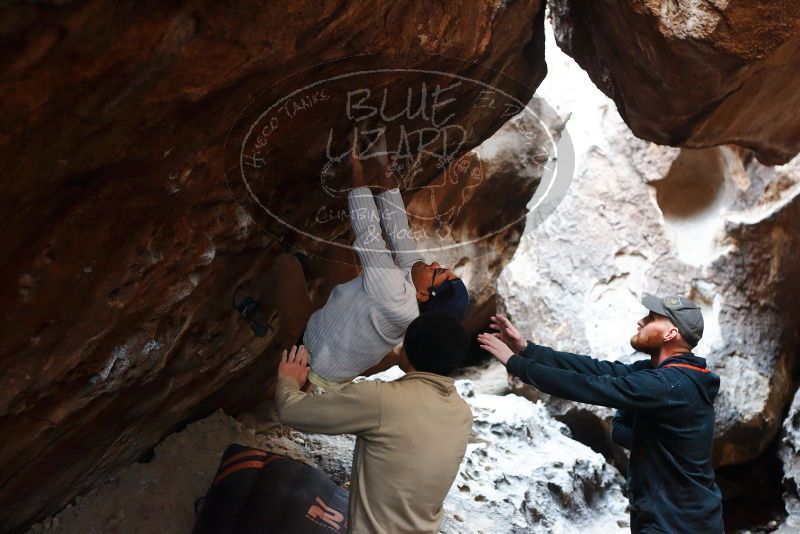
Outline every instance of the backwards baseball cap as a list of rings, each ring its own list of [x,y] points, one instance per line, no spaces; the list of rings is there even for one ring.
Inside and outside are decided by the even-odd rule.
[[[465,318],[468,308],[468,292],[466,286],[460,278],[446,280],[431,291],[428,301],[419,303],[420,312],[424,314],[429,312],[438,311],[446,313],[460,321]]]
[[[643,293],[641,299],[642,304],[651,311],[669,318],[677,328],[681,335],[692,347],[696,346],[703,334],[704,324],[702,313],[698,305],[685,297],[678,295],[671,295],[660,297],[647,293]]]

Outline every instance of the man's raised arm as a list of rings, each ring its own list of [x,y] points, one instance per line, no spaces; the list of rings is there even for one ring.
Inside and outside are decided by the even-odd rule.
[[[375,201],[369,188],[363,187],[351,191],[348,198],[351,224],[355,237],[353,248],[358,255],[362,265],[365,290],[376,297],[386,300],[396,300],[404,295],[407,290],[405,273],[396,264],[382,236],[380,221]]]
[[[490,327],[496,330],[496,334],[484,334],[479,337],[479,341],[484,340],[489,343],[487,336],[495,338],[505,344],[512,354],[506,354],[506,359],[497,358],[505,364],[516,365],[510,363],[510,359],[519,358],[547,366],[592,375],[624,376],[638,370],[650,368],[649,361],[644,360],[630,364],[625,364],[620,362],[599,360],[593,357],[565,352],[556,351],[549,347],[538,345],[524,339],[508,318],[500,314],[491,317]],[[497,346],[497,350],[508,353],[495,343],[490,343]],[[493,351],[487,348],[490,353]]]
[[[640,360],[628,365],[621,362],[601,360],[589,356],[557,351],[549,347],[528,342],[526,347],[519,355],[511,357],[534,361],[542,365],[589,375],[602,376],[624,376],[636,371],[651,368],[650,360]]]
[[[388,300],[396,300],[404,295],[406,290],[405,273],[398,267],[386,245],[382,235],[381,220],[374,198],[364,178],[357,141],[354,134],[351,156],[353,189],[348,196],[349,216],[355,237],[353,248],[361,260],[365,290],[377,298]]]
[[[374,160],[378,164],[371,167],[377,176],[371,176],[368,184],[364,177],[361,169],[354,169],[361,174],[354,177],[354,186],[367,186],[372,183],[385,190],[375,197],[379,212],[380,220],[396,265],[407,273],[415,263],[423,260],[416,248],[416,241],[410,236],[407,212],[396,179],[388,170],[389,166],[389,160],[386,142],[385,127],[379,127],[367,133],[377,134],[370,144],[373,149],[367,157]]]
[[[307,353],[304,347],[300,346],[283,351],[278,372],[278,381],[275,397],[275,407],[281,422],[304,432],[327,434],[357,434],[367,432],[379,426],[381,405],[380,382],[370,381],[348,385],[339,391],[329,392],[324,395],[313,395],[301,391],[301,387],[305,382],[308,374],[307,361]]]
[[[679,408],[686,403],[686,399],[675,399],[670,396],[668,387],[659,371],[649,369],[618,377],[603,375],[591,375],[547,366],[519,358],[506,368],[509,372],[546,393],[569,400],[637,412],[644,411],[654,411],[668,407]]]
[[[416,262],[423,260],[417,249],[417,243],[410,235],[407,213],[402,196],[398,188],[394,188],[377,195],[377,202],[382,226],[386,234],[396,265],[407,273]]]

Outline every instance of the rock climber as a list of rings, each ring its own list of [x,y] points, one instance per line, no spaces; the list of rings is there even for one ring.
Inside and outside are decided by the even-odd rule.
[[[464,318],[468,305],[468,292],[464,283],[455,273],[436,262],[425,263],[416,250],[416,243],[409,233],[408,218],[399,189],[387,187],[388,177],[385,138],[375,143],[379,148],[368,158],[378,163],[376,188],[385,190],[374,198],[363,169],[359,137],[355,128],[351,140],[351,171],[352,189],[348,194],[349,215],[355,238],[352,247],[343,243],[333,243],[325,261],[318,258],[307,261],[306,271],[297,256],[284,253],[278,257],[257,291],[261,299],[237,296],[234,303],[258,335],[265,335],[267,322],[260,301],[276,310],[280,319],[279,342],[283,348],[301,342],[308,351],[311,370],[309,380],[319,393],[339,388],[361,374],[371,374],[398,363],[400,357],[394,350],[402,341],[406,328],[419,314],[432,311],[445,311],[460,320]],[[316,278],[322,278],[315,305],[308,296],[307,283]],[[358,254],[363,273],[359,275],[354,252]]]
[[[716,484],[711,458],[714,429],[714,401],[720,386],[720,378],[707,368],[705,359],[691,353],[702,336],[704,324],[700,308],[686,297],[674,295],[661,298],[645,293],[641,301],[650,313],[638,321],[638,331],[629,342],[635,350],[649,354],[651,358],[626,364],[558,351],[526,341],[504,315],[493,316],[491,325],[497,332],[478,335],[480,346],[505,365],[510,373],[548,394],[579,402],[611,407],[618,410],[612,422],[612,441],[631,450],[628,476],[631,504],[631,530],[635,533],[723,533],[721,494]]]
[[[459,395],[449,375],[461,365],[469,344],[469,337],[460,322],[447,313],[440,311],[422,314],[410,324],[406,332],[400,366],[407,374],[392,382],[369,380],[349,384],[338,390],[319,396],[301,391],[308,375],[307,354],[303,346],[284,349],[278,371],[275,405],[280,421],[304,432],[331,434],[353,434],[357,435],[352,469],[349,508],[350,532],[389,533],[406,532],[437,534],[443,515],[443,502],[458,472],[472,428],[472,414],[468,405]]]

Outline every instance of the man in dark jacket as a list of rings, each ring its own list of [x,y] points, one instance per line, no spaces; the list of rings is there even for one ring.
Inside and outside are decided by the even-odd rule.
[[[705,359],[694,356],[691,351],[703,334],[702,313],[696,304],[682,296],[657,297],[644,293],[642,303],[651,312],[638,322],[638,331],[631,339],[632,348],[650,355],[650,359],[626,364],[557,351],[525,341],[507,318],[501,315],[493,316],[492,326],[498,333],[479,335],[480,345],[508,368],[509,372],[546,393],[575,401],[617,408],[618,412],[613,421],[612,440],[631,450],[628,481],[631,498],[631,530],[637,533],[723,533],[721,494],[715,482],[711,459],[714,424],[714,400],[719,388],[719,377],[707,369]]]

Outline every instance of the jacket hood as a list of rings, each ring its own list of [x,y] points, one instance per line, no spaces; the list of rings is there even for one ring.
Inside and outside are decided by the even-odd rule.
[[[436,374],[418,371],[407,373],[407,374],[397,380],[421,380],[433,386],[437,391],[443,395],[447,395],[453,392],[457,392],[455,387],[455,383],[454,379]]]
[[[685,367],[679,367],[686,365],[705,370],[707,367],[705,359],[691,354],[683,354],[685,355],[673,356],[663,361],[658,367],[660,369],[676,364],[681,365],[676,368],[691,380],[697,387],[704,399],[711,405],[719,392],[720,380],[719,376],[710,371],[704,372]]]

